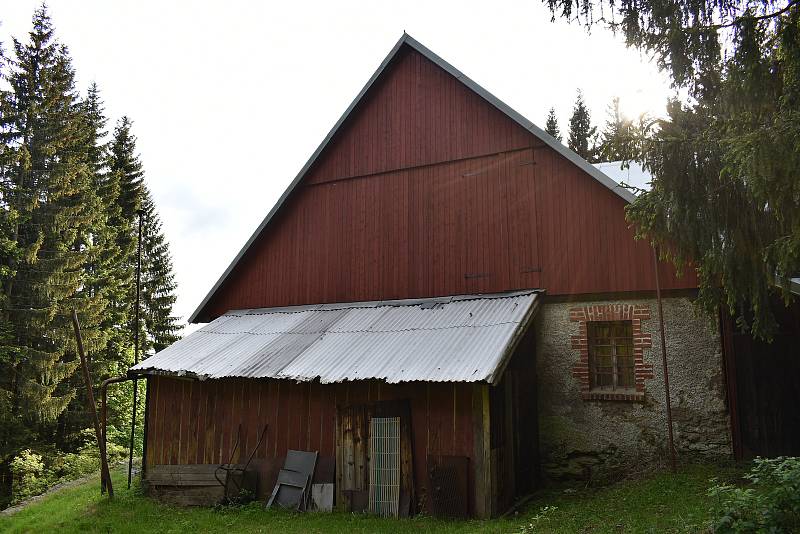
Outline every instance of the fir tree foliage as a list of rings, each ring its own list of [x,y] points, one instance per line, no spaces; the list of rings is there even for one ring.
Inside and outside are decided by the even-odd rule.
[[[701,0],[647,0],[637,3],[590,0],[577,4],[569,0],[546,0],[553,13],[590,25],[596,21],[624,34],[627,43],[650,53],[670,76],[681,98],[668,103],[667,116],[639,133],[637,157],[654,176],[653,187],[628,208],[628,216],[641,236],[663,246],[659,248],[681,268],[691,261],[700,276],[700,302],[711,315],[721,307],[737,317],[740,326],[768,339],[776,327],[771,308],[772,297],[777,293],[788,303],[793,299],[787,279],[800,273],[800,62],[800,4],[795,0],[736,0],[724,3]]]
[[[124,116],[116,126],[111,144],[111,171],[118,176],[121,186],[120,205],[123,217],[131,232],[121,236],[120,246],[127,249],[131,273],[135,271],[137,253],[135,235],[138,231],[138,215],[142,220],[141,314],[139,327],[142,354],[160,351],[178,339],[179,326],[177,317],[172,314],[176,289],[169,247],[164,235],[161,222],[150,193],[144,181],[144,172],[136,147],[136,138],[132,132],[132,122]],[[131,285],[130,303],[135,299],[135,286]],[[131,311],[130,321],[134,321],[134,315]]]
[[[141,214],[142,218],[142,278],[141,282],[142,316],[144,333],[142,349],[144,354],[159,352],[179,339],[179,330],[178,317],[173,316],[172,309],[176,299],[176,283],[174,278],[172,262],[168,244],[163,233],[162,224],[149,191],[145,188],[143,195]]]
[[[562,141],[562,137],[559,126],[554,107],[551,107],[548,113],[545,125],[545,131],[560,142]]]
[[[597,162],[597,157],[596,140],[597,128],[591,124],[591,118],[589,110],[585,103],[582,91],[578,90],[575,103],[573,108],[573,112],[569,122],[568,147],[580,156],[590,162]]]
[[[646,114],[642,114],[635,120],[624,116],[620,109],[620,97],[614,97],[607,110],[607,119],[603,130],[600,135],[599,157],[601,161],[612,162],[620,161],[626,163],[637,158],[638,154],[640,134],[642,130],[647,128],[648,119]]]
[[[53,424],[76,393],[65,383],[77,366],[73,339],[68,329],[69,312],[75,307],[82,316],[98,314],[103,304],[82,289],[87,258],[95,254],[89,232],[95,221],[96,198],[91,182],[91,174],[81,137],[81,109],[74,83],[74,75],[66,48],[54,40],[52,25],[45,9],[41,7],[34,15],[28,42],[13,41],[14,56],[10,61],[9,88],[2,92],[2,136],[3,146],[2,177],[6,239],[14,251],[4,268],[2,277],[3,297],[2,321],[7,332],[0,346],[1,362],[0,389],[13,415],[3,414],[4,424],[0,425],[0,462],[7,463],[22,447],[40,439],[37,433],[41,425]],[[86,340],[92,348],[95,340],[91,334]]]
[[[0,507],[11,500],[12,460],[26,449],[41,456],[48,466],[56,465],[64,454],[85,450],[86,434],[92,423],[86,410],[85,388],[79,373],[71,315],[73,308],[78,314],[96,388],[103,379],[124,373],[132,361],[132,337],[134,313],[137,211],[143,211],[142,317],[143,349],[157,351],[177,339],[177,320],[172,314],[176,289],[169,250],[154,203],[144,183],[144,172],[136,151],[129,118],[121,119],[107,143],[107,120],[99,89],[93,83],[81,99],[67,48],[56,39],[51,21],[44,6],[34,12],[32,28],[26,40],[15,40],[7,58],[0,48],[0,194]],[[131,387],[122,387],[110,397],[109,439],[127,443]]]

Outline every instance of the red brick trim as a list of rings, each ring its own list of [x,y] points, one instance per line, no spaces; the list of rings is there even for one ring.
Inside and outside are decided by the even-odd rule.
[[[606,393],[589,391],[581,394],[583,400],[619,401],[636,402],[644,402],[645,398],[645,393]]]
[[[578,360],[572,369],[572,375],[579,381],[583,400],[606,400],[635,401],[639,402],[644,400],[645,380],[654,378],[652,364],[643,362],[644,349],[652,348],[652,335],[642,331],[642,321],[651,320],[650,306],[638,304],[609,304],[605,305],[593,305],[573,308],[569,310],[570,322],[578,322],[578,334],[571,336],[571,347],[578,352]],[[634,362],[634,375],[635,391],[625,392],[599,392],[591,391],[589,373],[587,322],[594,321],[620,321],[629,319],[632,323]]]

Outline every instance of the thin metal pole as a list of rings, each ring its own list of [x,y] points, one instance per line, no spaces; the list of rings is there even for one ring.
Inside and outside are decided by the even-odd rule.
[[[652,247],[653,253],[657,300],[659,316],[660,333],[664,382],[666,405],[666,411],[668,426],[668,443],[670,455],[670,467],[672,472],[676,473],[676,457],[674,444],[673,427],[669,381],[665,335],[665,331],[662,299],[660,285],[660,278],[658,266],[658,256],[655,245]]]
[[[141,258],[142,227],[143,211],[137,209],[138,222],[137,257],[136,280],[135,313],[134,340],[134,365],[138,364],[139,356],[140,305]],[[129,451],[128,478],[128,489],[130,489],[132,480],[133,454],[135,439],[136,419],[138,404],[138,379],[134,377],[133,384],[133,402],[131,424],[131,429]]]
[[[81,366],[84,379],[87,390],[87,404],[92,416],[100,454],[101,464],[101,494],[104,488],[108,490],[109,498],[113,498],[113,489],[107,460],[105,442],[97,412],[93,394],[93,389],[87,363],[78,319],[76,311],[72,309],[72,319]]]

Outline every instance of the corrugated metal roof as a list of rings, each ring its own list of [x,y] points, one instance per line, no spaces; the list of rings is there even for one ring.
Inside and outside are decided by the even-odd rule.
[[[634,202],[635,196],[629,190],[621,186],[603,172],[590,164],[583,158],[468,77],[442,58],[404,32],[402,36],[326,136],[236,256],[189,318],[188,322],[196,323],[202,311],[244,255],[250,248],[321,154],[347,119],[404,45],[407,45],[450,74],[512,120],[541,140],[547,145],[627,202]]]
[[[623,184],[637,188],[639,190],[650,191],[653,178],[650,172],[644,169],[640,163],[633,161],[629,161],[625,167],[622,161],[614,161],[612,162],[603,162],[593,164],[594,166],[619,184]]]
[[[521,332],[533,316],[538,305],[537,290],[489,295],[459,296],[409,300],[316,305],[231,311],[132,368],[133,373],[185,375],[203,379],[228,377],[279,378],[301,381],[319,380],[324,383],[369,379],[380,379],[390,383],[411,381],[454,382],[495,382],[500,376]]]

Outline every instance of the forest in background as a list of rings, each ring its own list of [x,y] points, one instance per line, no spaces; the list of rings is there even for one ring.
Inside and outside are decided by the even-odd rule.
[[[68,48],[58,40],[45,5],[34,13],[29,35],[0,45],[0,508],[40,492],[54,483],[95,470],[99,462],[71,322],[72,309],[78,314],[95,389],[106,378],[123,375],[134,360],[133,331],[139,329],[140,356],[154,353],[178,339],[180,328],[172,311],[176,289],[170,253],[137,150],[130,118],[122,117],[110,129],[99,89],[94,82],[82,92],[78,87]],[[109,389],[108,440],[111,459],[125,457],[129,440],[133,385],[125,382]],[[138,325],[134,318],[138,216],[142,222],[141,306]],[[141,453],[141,415],[135,448]],[[139,385],[139,411],[143,411],[143,384]]]

